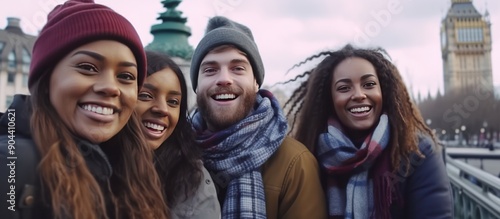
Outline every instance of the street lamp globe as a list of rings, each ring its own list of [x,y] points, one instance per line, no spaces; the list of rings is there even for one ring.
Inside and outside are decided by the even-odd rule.
[[[466,126],[464,125],[461,126],[461,131],[465,131],[466,130]]]

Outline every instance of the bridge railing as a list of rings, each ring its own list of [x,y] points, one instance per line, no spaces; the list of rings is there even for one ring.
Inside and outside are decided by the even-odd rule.
[[[472,219],[496,219],[500,218],[500,179],[490,174],[459,160],[455,160],[449,156],[446,156],[446,162],[448,173],[452,186],[454,201],[454,208],[455,218]]]

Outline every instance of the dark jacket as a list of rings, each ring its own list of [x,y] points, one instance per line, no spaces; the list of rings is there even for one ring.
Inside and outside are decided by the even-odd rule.
[[[411,160],[410,175],[403,177],[398,173],[399,186],[403,199],[403,204],[395,203],[391,204],[391,210],[392,218],[413,218],[418,219],[422,218],[443,219],[449,219],[453,218],[453,207],[451,186],[440,150],[439,151],[429,138],[420,138],[419,145],[419,149],[426,158],[419,158],[415,156]],[[402,167],[400,173],[404,173]]]
[[[40,157],[36,146],[32,139],[30,128],[30,114],[29,110],[30,106],[29,96],[23,95],[16,95],[9,109],[4,113],[0,114],[0,166],[1,164],[0,179],[2,182],[8,182],[8,184],[2,183],[0,189],[0,196],[3,200],[0,204],[0,214],[2,218],[16,219],[21,218],[25,219],[32,218],[52,218],[52,211],[50,205],[50,198],[46,192],[42,195],[43,188],[40,185],[40,179],[37,168]],[[106,156],[99,146],[82,140],[75,140],[79,148],[83,155],[89,169],[100,185],[102,190],[106,193],[108,188],[107,184],[112,173],[111,166]],[[57,129],[60,127],[47,127],[46,128]],[[15,200],[10,203],[4,200]],[[107,200],[108,205],[108,209],[112,208]],[[14,180],[7,181],[9,178]]]

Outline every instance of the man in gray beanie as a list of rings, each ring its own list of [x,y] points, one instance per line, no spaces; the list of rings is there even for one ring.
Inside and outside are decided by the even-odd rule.
[[[191,78],[193,88],[196,93],[198,75],[201,62],[208,52],[214,48],[223,45],[233,45],[246,54],[252,66],[255,77],[259,86],[262,85],[264,77],[264,68],[257,46],[254,41],[251,31],[248,27],[232,21],[224,17],[219,17],[211,18],[208,24],[205,35],[197,46],[192,59]]]
[[[242,218],[267,218],[271,219],[294,218],[327,218],[326,202],[320,181],[317,161],[304,145],[286,135],[288,124],[283,112],[278,102],[271,92],[260,88],[264,78],[264,67],[250,29],[243,25],[223,17],[214,17],[209,20],[205,35],[195,50],[192,60],[191,76],[193,88],[197,94],[198,109],[193,116],[193,126],[196,132],[196,140],[204,151],[203,156],[205,166],[211,173],[216,185],[218,197],[221,204],[223,219]]]

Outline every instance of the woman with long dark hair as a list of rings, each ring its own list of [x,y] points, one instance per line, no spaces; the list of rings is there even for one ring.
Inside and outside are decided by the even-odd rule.
[[[409,95],[398,70],[383,49],[358,49],[348,45],[340,50],[325,52],[312,56],[296,66],[300,66],[316,58],[325,57],[317,66],[291,80],[295,81],[306,78],[294,92],[285,106],[292,125],[291,134],[310,149],[317,158],[322,170],[322,176],[328,202],[330,218],[452,218],[452,201],[450,184],[435,136],[425,124],[418,110]]]
[[[147,74],[143,88],[139,92],[136,111],[142,122],[141,129],[147,139],[149,146],[155,150],[155,165],[161,180],[166,200],[171,212],[172,218],[188,218],[193,219],[197,218],[212,219],[220,218],[220,207],[218,203],[215,188],[210,175],[201,162],[201,151],[194,141],[193,132],[188,116],[187,103],[187,87],[185,79],[179,67],[169,56],[151,51],[146,51],[148,65]]]

